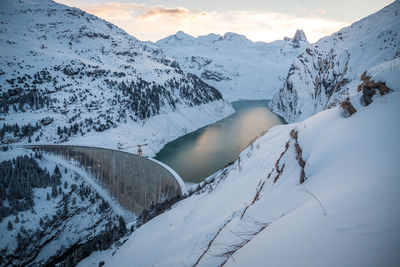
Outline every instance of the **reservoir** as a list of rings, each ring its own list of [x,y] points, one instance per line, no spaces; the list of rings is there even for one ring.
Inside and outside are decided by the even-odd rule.
[[[237,159],[240,153],[255,139],[259,137],[272,127],[276,125],[285,123],[283,119],[268,109],[268,100],[241,100],[231,103],[236,112],[231,116],[187,134],[165,145],[163,149],[157,154],[155,158],[173,168],[182,178],[185,182],[194,183],[200,182],[229,163]]]

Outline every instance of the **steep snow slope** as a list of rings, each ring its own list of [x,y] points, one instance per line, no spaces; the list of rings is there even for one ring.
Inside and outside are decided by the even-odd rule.
[[[0,20],[0,113],[2,117],[0,124],[0,136],[2,143],[29,142],[66,142],[81,143],[79,136],[101,136],[115,148],[118,142],[130,141],[134,143],[145,140],[136,140],[134,136],[121,136],[118,141],[110,130],[126,126],[148,134],[148,139],[153,140],[151,134],[155,134],[155,129],[142,130],[142,124],[146,119],[161,115],[160,121],[167,119],[171,122],[177,115],[167,116],[173,112],[192,118],[194,113],[201,109],[204,115],[194,127],[184,120],[170,125],[176,128],[175,137],[184,133],[186,128],[203,126],[233,112],[232,108],[223,101],[220,93],[214,88],[206,84],[199,77],[182,71],[177,62],[165,56],[159,48],[149,43],[141,42],[110,23],[75,8],[71,8],[48,0],[24,0],[16,1],[8,0],[1,3]],[[162,137],[166,130],[165,123],[163,129],[158,128]],[[186,108],[197,106],[192,110]]]
[[[254,43],[246,38],[245,36],[234,33],[227,33],[223,36],[212,34],[195,38],[182,32],[179,32],[156,42],[157,45],[164,50],[166,54],[176,59],[185,71],[194,73],[221,91],[225,98],[232,99],[271,99],[273,95],[281,86],[291,64],[294,58],[303,52],[305,48],[309,46],[304,33],[302,30],[298,30],[293,38],[285,38],[285,40],[268,43],[258,42]]]
[[[241,154],[241,160],[221,171],[214,182],[206,186],[198,193],[178,203],[169,211],[153,219],[135,231],[120,249],[95,253],[80,263],[81,266],[96,266],[102,260],[106,266],[211,266],[227,265],[235,266],[396,266],[400,264],[398,249],[400,245],[400,205],[398,192],[400,167],[398,163],[400,127],[400,85],[397,74],[387,65],[383,65],[369,73],[376,82],[380,80],[391,86],[394,92],[382,96],[374,95],[369,106],[361,105],[360,98],[364,91],[349,99],[357,111],[351,117],[345,118],[340,106],[319,113],[302,122],[274,127]]]
[[[376,13],[371,15],[332,35],[320,40],[304,53],[298,56],[292,64],[283,86],[274,97],[271,106],[272,110],[281,115],[289,122],[300,121],[320,111],[336,105],[347,97],[355,94],[357,86],[360,82],[360,75],[365,71],[379,64],[392,61],[400,56],[400,2],[398,0]]]

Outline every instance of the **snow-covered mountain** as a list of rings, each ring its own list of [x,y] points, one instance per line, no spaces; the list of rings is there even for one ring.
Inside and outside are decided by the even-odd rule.
[[[283,86],[274,97],[271,106],[272,110],[281,115],[289,122],[300,121],[318,112],[334,106],[338,104],[347,97],[355,94],[357,86],[360,82],[361,74],[369,69],[385,62],[391,62],[395,64],[394,59],[400,57],[400,1],[397,0],[381,10],[331,35],[320,40],[297,57],[292,64]]]
[[[63,142],[86,143],[85,136],[101,135],[103,139],[113,139],[109,142],[101,145],[116,147],[116,143],[128,140],[139,141],[132,137],[110,129],[132,128],[130,132],[146,133],[155,136],[157,132],[166,133],[152,139],[174,138],[192,128],[191,124],[183,121],[172,122],[181,114],[192,114],[201,110],[205,113],[194,127],[199,127],[223,117],[232,112],[231,106],[223,102],[221,94],[213,87],[205,83],[198,77],[181,69],[176,61],[167,57],[157,46],[139,41],[114,25],[78,9],[69,7],[48,0],[16,1],[8,0],[1,3],[0,18],[0,112],[2,119],[0,127],[0,136],[2,143],[23,142]],[[143,122],[151,118],[162,116],[158,121],[165,121],[168,114],[175,114],[167,120],[171,128],[177,128],[169,138],[166,124],[156,129],[143,130]],[[117,141],[115,132],[121,137]],[[189,107],[195,107],[191,113]]]
[[[319,113],[301,122],[274,127],[240,154],[240,160],[220,171],[214,182],[202,185],[194,195],[178,203],[169,211],[160,215],[137,229],[120,248],[94,254],[81,262],[79,266],[96,266],[101,262],[108,266],[129,266],[133,263],[139,266],[354,266],[398,266],[400,262],[398,250],[400,242],[400,206],[398,190],[400,186],[398,156],[399,151],[400,119],[398,115],[400,111],[400,65],[383,64],[368,73],[357,94],[337,107]]]
[[[307,41],[303,30],[297,30],[293,38],[289,38],[269,43],[249,41],[245,36],[234,33],[227,33],[223,35],[211,34],[195,38],[180,31],[173,35],[167,37],[156,42],[157,45],[168,55],[177,60],[182,68],[199,76],[205,81],[220,90],[224,97],[230,99],[271,99],[273,95],[281,86],[286,76],[293,59],[302,53],[310,45]]]
[[[253,43],[243,36],[231,33],[221,36],[212,34],[195,38],[180,32],[157,43],[168,56],[156,45],[139,41],[113,25],[87,13],[46,0],[7,0],[0,3],[0,136],[2,143],[67,143],[110,147],[146,143],[145,154],[151,154],[176,137],[233,113],[232,107],[223,101],[218,89],[231,100],[237,98],[270,98],[279,87],[271,107],[290,121],[304,121],[274,127],[240,154],[240,160],[228,165],[214,177],[196,186],[176,204],[154,205],[140,216],[134,227],[139,226],[128,238],[124,218],[131,217],[84,170],[55,156],[35,154],[14,146],[0,146],[0,266],[72,265],[92,253],[78,264],[82,266],[266,266],[400,266],[398,250],[400,243],[399,167],[400,103],[399,1],[337,33],[310,46],[300,29],[294,37],[271,43]]]
[[[132,220],[135,216],[124,210],[84,171],[54,156],[32,154],[13,145],[32,143],[67,143],[116,148],[118,143],[125,145],[148,143],[144,150],[147,155],[156,152],[166,143],[181,135],[227,116],[233,112],[231,105],[223,100],[220,92],[194,75],[183,71],[175,60],[166,57],[160,49],[152,44],[141,42],[110,23],[75,8],[71,8],[48,0],[8,0],[0,2],[0,140],[2,145],[0,152],[0,266],[55,266],[72,266],[95,250],[104,249],[115,243],[127,232],[124,219]]]

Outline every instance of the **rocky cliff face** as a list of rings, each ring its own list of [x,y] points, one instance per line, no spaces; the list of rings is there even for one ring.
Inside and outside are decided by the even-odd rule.
[[[180,108],[198,105],[222,99],[221,94],[196,76],[183,71],[175,60],[166,57],[160,49],[152,44],[139,41],[114,25],[75,8],[71,8],[48,0],[21,1],[4,1],[0,14],[0,91],[0,112],[5,121],[2,125],[0,137],[3,143],[19,141],[66,141],[72,136],[85,134],[91,131],[99,132],[122,125],[128,122],[141,121],[158,114],[173,111]],[[26,126],[28,130],[22,131],[21,126]],[[57,131],[57,135],[49,134]]]
[[[292,40],[291,39],[294,48],[300,48],[302,42],[307,42],[307,39],[305,34],[303,30],[299,29],[298,29],[295,34]]]
[[[400,2],[396,1],[378,12],[369,16],[334,34],[320,40],[295,59],[292,64],[283,85],[275,95],[271,104],[273,111],[283,116],[289,122],[300,121],[318,112],[336,105],[349,96],[356,94],[355,88],[361,83],[360,77],[363,72],[377,65],[391,61],[400,56]]]
[[[274,97],[271,103],[274,111],[284,116],[285,120],[289,122],[298,121],[327,108],[333,107],[339,103],[348,95],[347,91],[342,90],[349,82],[348,74],[350,54],[346,51],[338,55],[333,50],[326,54],[321,52],[316,49],[307,49],[305,53],[297,57],[292,64],[289,71],[283,86]],[[299,88],[308,88],[301,91]]]

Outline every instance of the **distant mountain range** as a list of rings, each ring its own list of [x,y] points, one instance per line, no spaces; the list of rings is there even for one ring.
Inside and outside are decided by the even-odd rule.
[[[288,73],[290,66],[294,59],[305,51],[310,46],[303,31],[298,29],[293,38],[287,38],[269,43],[249,41],[245,36],[234,33],[227,33],[223,35],[211,34],[204,36],[200,36],[196,38],[182,32],[178,32],[172,35],[158,41],[156,43],[167,55],[173,57],[185,71],[193,73],[200,77],[206,82],[221,91],[224,97],[231,100],[240,98],[251,99],[271,99],[273,95],[282,85]]]
[[[156,44],[177,61],[184,70],[195,73],[205,81],[220,90],[224,97],[231,100],[239,98],[252,99],[273,99],[271,106],[272,110],[281,115],[289,122],[303,120],[318,112],[336,105],[347,97],[356,94],[348,88],[354,88],[361,82],[360,77],[363,72],[386,61],[390,61],[400,56],[400,2],[396,1],[380,11],[365,18],[329,36],[325,37],[313,44],[308,43],[303,30],[298,30],[293,37],[269,43],[249,41],[245,36],[233,33],[227,33],[223,36],[212,34],[195,38],[182,32],[177,33],[156,42]]]

